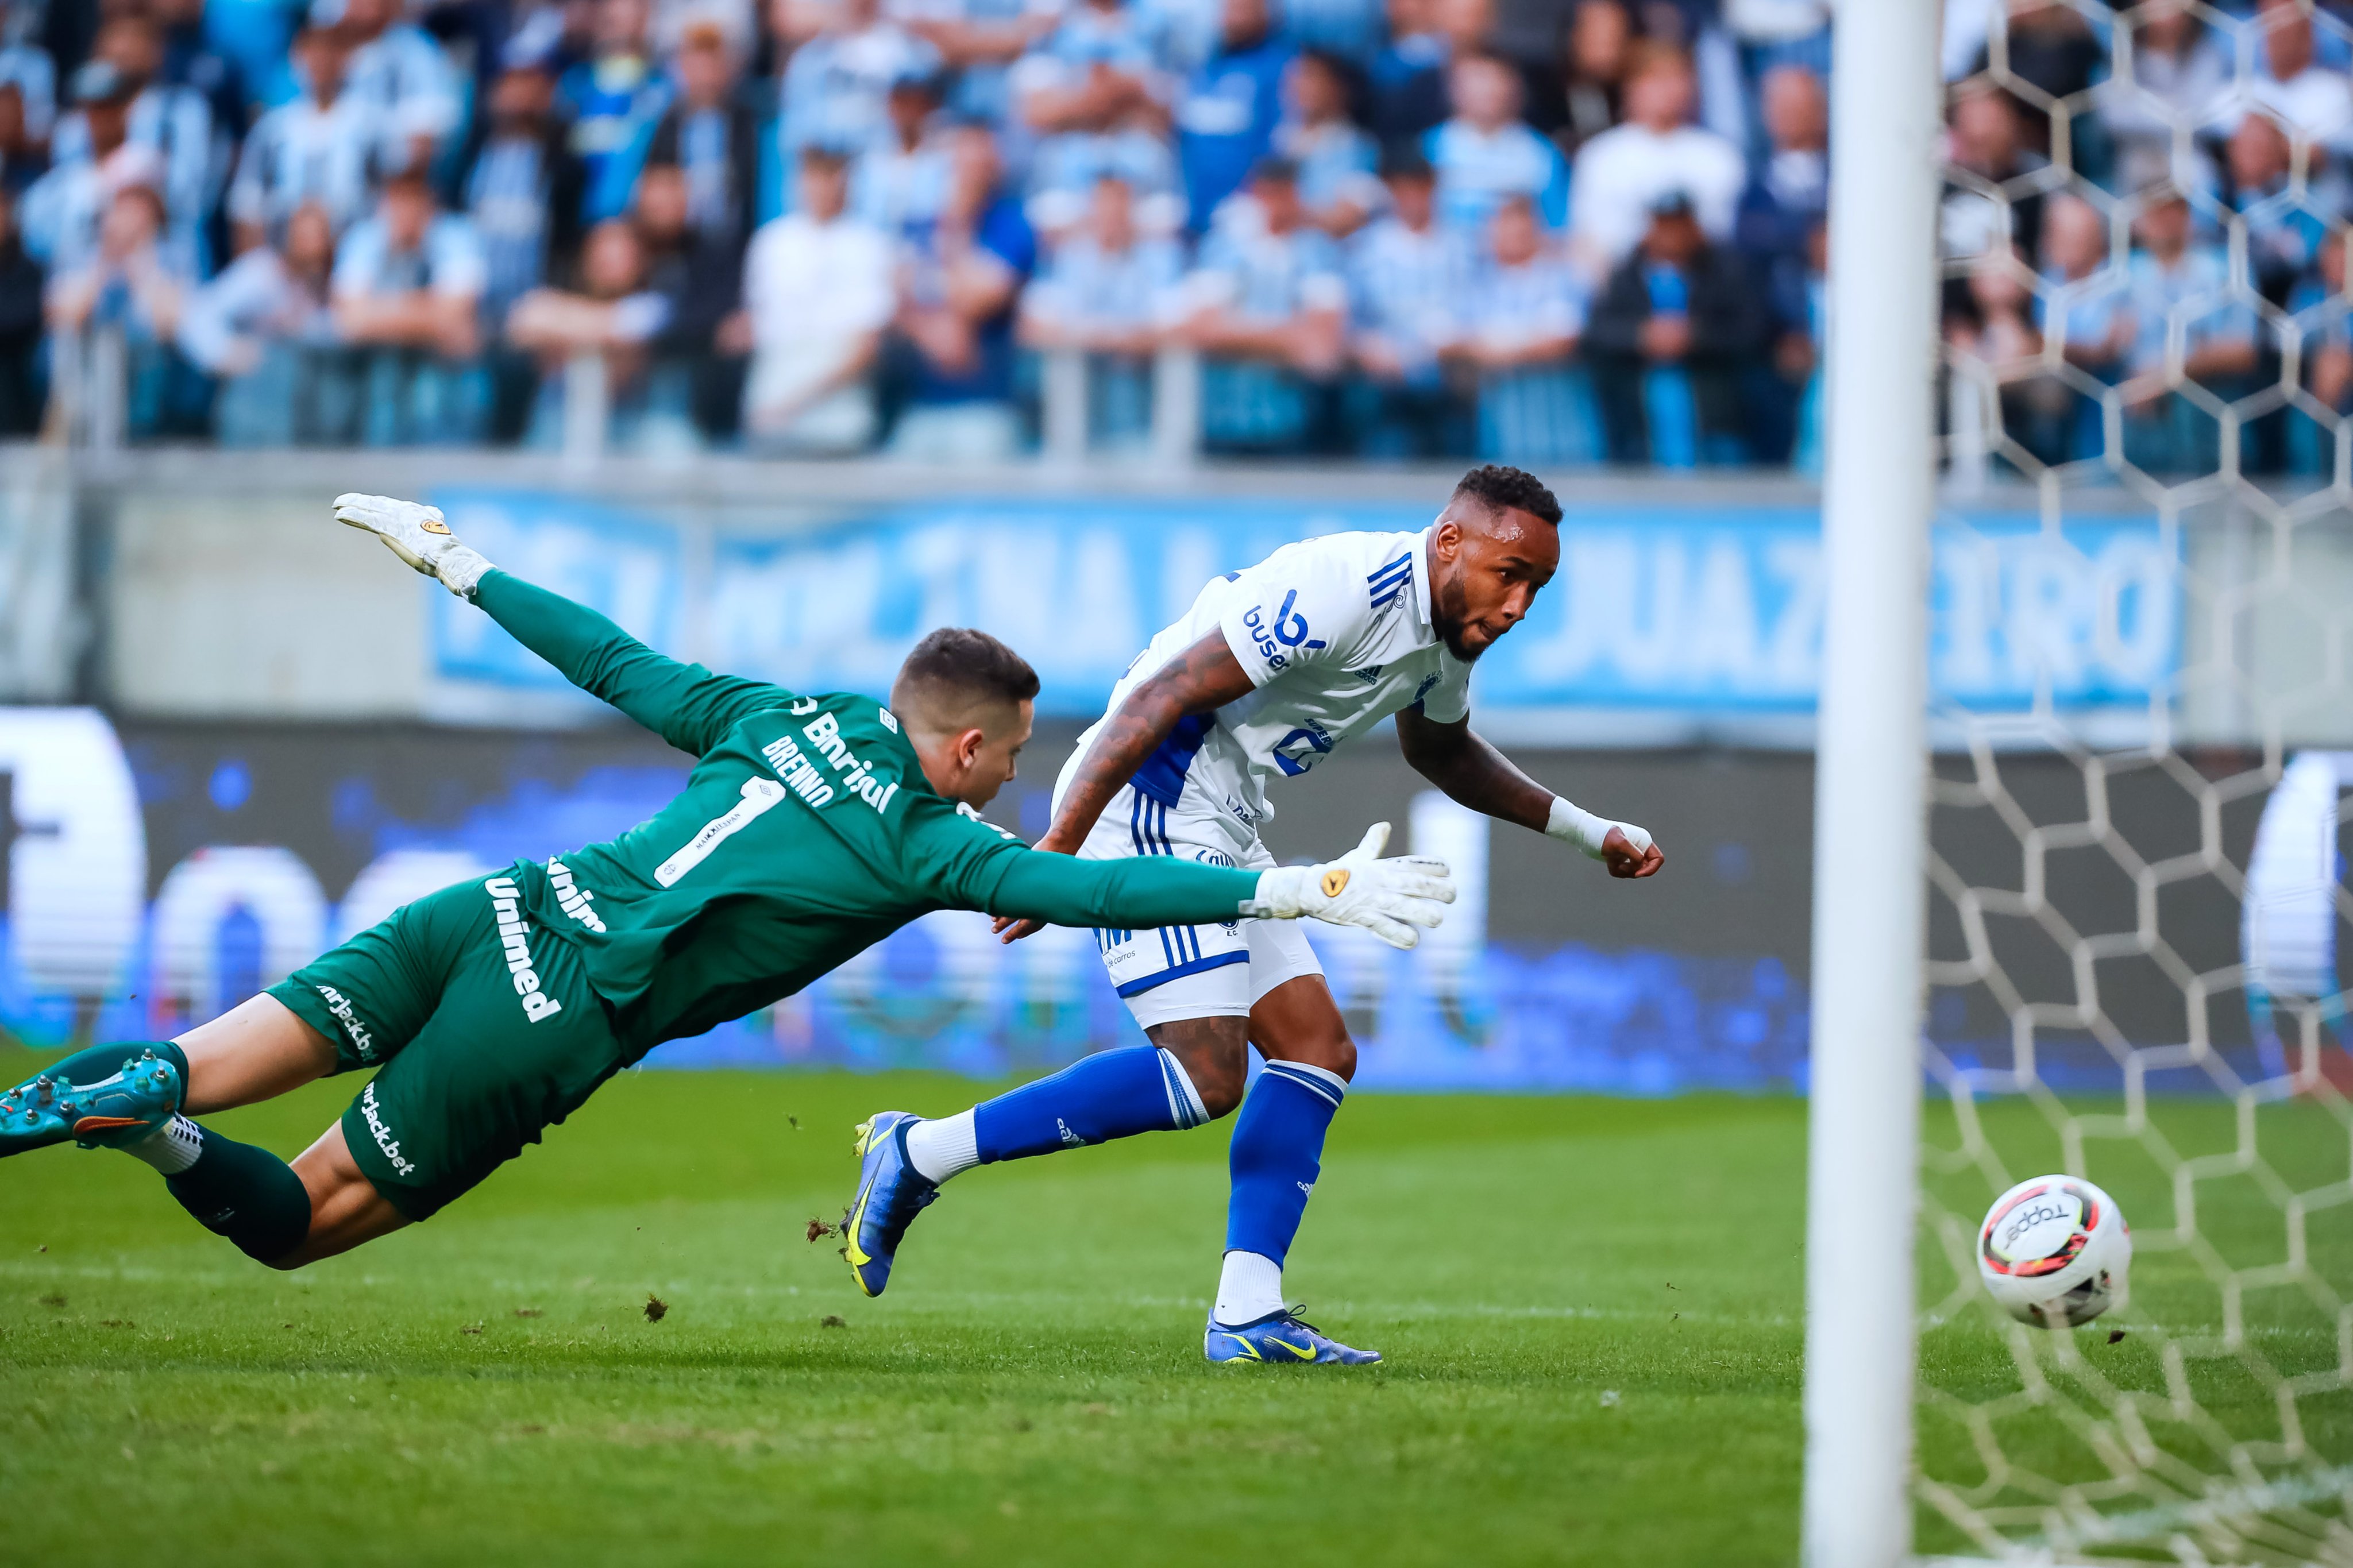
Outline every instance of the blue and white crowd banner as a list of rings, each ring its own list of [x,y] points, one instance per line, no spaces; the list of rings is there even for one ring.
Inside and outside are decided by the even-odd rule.
[[[681,528],[560,498],[462,493],[438,497],[460,531],[501,563],[597,607],[659,648],[797,689],[882,691],[913,640],[939,625],[976,626],[1007,640],[1039,670],[1041,714],[1091,719],[1134,656],[1218,574],[1252,563],[1283,542],[1340,530],[1419,530],[1431,521],[1428,508],[1369,505],[1307,509],[1267,503],[1026,501],[924,505],[783,536],[717,530],[709,540],[709,571],[686,587]],[[1804,509],[1577,508],[1562,522],[1562,571],[1525,623],[1481,661],[1474,696],[1482,711],[1525,715],[1603,710],[1688,715],[1802,716],[1812,710],[1820,672],[1825,582],[1818,516]],[[2046,530],[2030,517],[1983,516],[1940,526],[1934,545],[1932,682],[1940,700],[1976,710],[2136,707],[2167,688],[2180,661],[2183,564],[2179,536],[2150,519],[2117,519]],[[431,656],[443,680],[544,689],[554,677],[477,616],[444,597],[435,606]]]

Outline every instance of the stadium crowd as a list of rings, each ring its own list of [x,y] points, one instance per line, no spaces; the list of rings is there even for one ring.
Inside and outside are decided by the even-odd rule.
[[[245,445],[558,442],[572,361],[601,359],[618,447],[994,458],[1035,439],[1039,350],[1085,353],[1091,439],[1112,449],[1148,438],[1156,349],[1199,351],[1203,443],[1215,452],[1695,464],[1814,462],[1827,188],[1829,0],[9,0],[0,67],[0,432],[37,428],[60,346],[103,324],[125,342],[130,433]],[[2220,438],[2212,398],[2166,382],[2168,341],[2178,372],[2227,399],[2296,372],[2317,405],[2353,406],[2353,349],[2334,233],[2353,195],[2353,45],[2313,0],[2251,0],[2218,13],[2153,0],[2127,13],[2036,0],[1947,0],[1947,337],[1997,385],[2003,430],[2042,461],[2099,451],[2103,387],[2122,386],[2127,445],[2153,467],[2195,465]],[[2250,466],[2319,462],[2327,431],[2274,413],[2249,426]],[[2232,227],[2242,226],[2254,290],[2230,291]],[[2123,27],[2135,28],[2129,78],[2110,79]],[[2254,76],[2232,77],[2242,31]]]

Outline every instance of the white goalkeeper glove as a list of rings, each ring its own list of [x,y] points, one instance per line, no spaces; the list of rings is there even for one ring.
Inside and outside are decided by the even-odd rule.
[[[1261,873],[1254,898],[1240,910],[1247,916],[1281,919],[1314,918],[1331,923],[1362,926],[1393,947],[1409,950],[1419,943],[1418,928],[1437,928],[1456,895],[1449,867],[1443,860],[1423,858],[1380,858],[1391,833],[1389,823],[1374,824],[1356,850],[1335,861],[1312,866],[1282,868]]]
[[[468,599],[492,563],[455,538],[438,508],[384,496],[347,493],[335,499],[332,516],[340,522],[372,533],[405,563],[422,574],[437,578],[455,595]]]

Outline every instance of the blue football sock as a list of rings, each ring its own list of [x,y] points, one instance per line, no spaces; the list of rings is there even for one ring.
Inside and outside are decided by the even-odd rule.
[[[1345,1096],[1345,1082],[1331,1072],[1286,1061],[1270,1061],[1250,1089],[1237,1119],[1229,1153],[1230,1190],[1227,1249],[1263,1257],[1280,1268],[1301,1224],[1306,1202],[1320,1172],[1320,1159],[1328,1128]]]
[[[1061,1071],[981,1103],[973,1112],[976,1152],[981,1163],[1028,1157],[1149,1131],[1190,1128],[1208,1120],[1189,1078],[1172,1054],[1154,1047],[1137,1047],[1092,1054]]]

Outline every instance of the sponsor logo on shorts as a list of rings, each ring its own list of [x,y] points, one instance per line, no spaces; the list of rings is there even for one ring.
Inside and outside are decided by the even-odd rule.
[[[607,928],[592,908],[593,894],[576,885],[574,873],[558,859],[552,858],[546,863],[551,888],[563,911],[589,930],[603,934]]]
[[[1063,1120],[1057,1118],[1057,1124],[1060,1143],[1066,1147],[1085,1147],[1085,1140],[1072,1131]]]
[[[496,927],[502,944],[512,983],[530,1022],[534,1024],[563,1010],[561,1002],[543,992],[527,943],[527,925],[520,908],[520,896],[513,879],[501,877],[490,879],[483,885],[492,902]]]
[[[415,1173],[416,1166],[401,1155],[399,1141],[394,1138],[381,1113],[375,1096],[375,1085],[372,1082],[364,1089],[360,1101],[362,1114],[379,1150],[398,1173],[405,1176]]]
[[[371,1032],[358,1017],[350,1001],[332,985],[320,984],[315,987],[343,1029],[354,1051],[363,1061],[375,1060],[375,1047]]]

